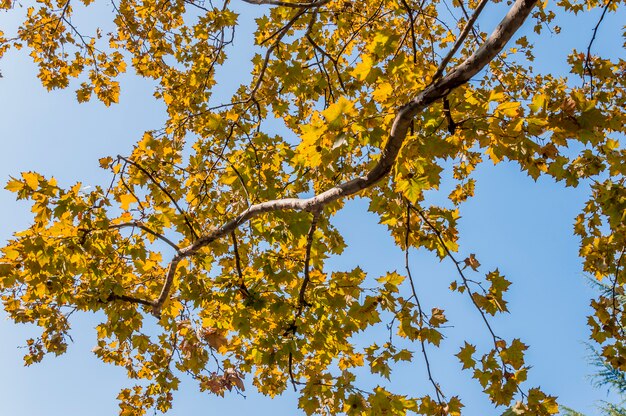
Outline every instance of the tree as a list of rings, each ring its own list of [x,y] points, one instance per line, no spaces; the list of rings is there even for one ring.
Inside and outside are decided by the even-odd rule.
[[[622,416],[626,414],[626,407],[623,406],[626,401],[626,371],[617,368],[605,359],[594,347],[590,345],[589,349],[591,353],[590,360],[595,368],[593,376],[594,386],[599,388],[606,387],[610,390],[615,390],[619,397],[620,402],[618,404],[603,401],[599,407],[603,415],[610,416]],[[615,300],[619,304],[622,309],[626,303],[626,296],[622,295],[617,295],[613,298],[613,290],[612,286],[605,283],[592,280],[592,285],[605,296]],[[584,416],[583,414],[569,408],[565,408],[565,416]]]
[[[256,21],[253,82],[239,86],[228,101],[214,102],[219,69],[232,51],[238,16],[229,0],[218,6],[191,1],[112,1],[114,20],[90,35],[80,32],[74,15],[93,5],[47,0],[27,9],[24,23],[15,35],[0,34],[0,52],[26,46],[39,68],[39,78],[47,89],[65,88],[78,78],[77,101],[84,102],[94,96],[108,106],[119,100],[119,78],[130,63],[136,74],[156,81],[155,97],[165,102],[168,118],[162,130],[145,132],[130,155],[102,158],[101,167],[111,171],[112,183],[87,192],[79,183],[67,189],[35,172],[24,172],[6,187],[31,204],[35,223],[4,246],[0,263],[1,290],[5,310],[14,321],[39,324],[42,336],[28,340],[27,365],[40,361],[46,353],[60,354],[66,351],[72,312],[101,310],[107,318],[97,328],[97,357],[125,368],[138,384],[119,393],[121,415],[144,414],[147,408],[169,409],[182,372],[197,380],[201,389],[217,394],[242,387],[246,373],[260,392],[275,396],[291,386],[300,393],[300,407],[307,413],[455,415],[461,413],[462,397],[449,397],[430,371],[428,351],[440,343],[447,318],[441,308],[423,309],[408,263],[409,249],[422,247],[454,262],[459,276],[450,289],[467,295],[485,323],[492,347],[485,351],[467,342],[456,355],[495,405],[508,407],[506,414],[550,415],[558,411],[555,398],[535,387],[521,388],[529,369],[524,359],[525,344],[519,339],[504,340],[490,327],[490,317],[507,311],[505,295],[510,283],[497,269],[478,279],[479,261],[475,255],[457,259],[459,206],[474,194],[473,172],[483,160],[516,162],[530,177],[550,176],[572,187],[591,180],[591,198],[575,224],[586,271],[610,282],[611,291],[594,300],[589,326],[606,362],[616,369],[626,369],[623,306],[614,300],[623,294],[626,227],[625,151],[618,142],[625,130],[624,100],[625,62],[592,55],[593,41],[606,12],[617,12],[620,1],[574,3],[564,0],[552,11],[532,0],[518,0],[498,8],[500,23],[487,35],[476,24],[488,1],[452,4],[409,0],[379,2],[246,0],[250,7],[264,7],[267,13]],[[329,254],[341,253],[346,244],[329,220],[355,196],[364,197],[406,255],[406,270],[377,277],[375,287],[362,269],[328,273],[323,264]],[[522,24],[533,25],[537,36],[554,25],[555,13],[580,12],[585,8],[603,10],[587,49],[568,56],[574,80],[533,72],[532,38],[515,36]],[[420,397],[404,396],[384,387],[362,390],[356,378],[362,368],[387,378],[394,363],[424,359],[433,393]],[[429,206],[423,193],[438,188],[447,170],[456,182],[447,205]],[[404,341],[355,341],[368,328],[384,325],[382,317],[390,317],[389,332]],[[445,21],[444,7],[452,7],[464,17],[457,21]],[[13,13],[13,3],[5,0],[1,6]]]

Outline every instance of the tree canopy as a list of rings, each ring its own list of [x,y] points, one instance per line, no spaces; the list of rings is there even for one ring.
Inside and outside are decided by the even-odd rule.
[[[460,415],[464,397],[449,394],[431,371],[427,352],[440,345],[448,321],[442,308],[424,308],[408,264],[409,249],[421,248],[454,263],[458,275],[449,288],[468,298],[484,324],[490,347],[485,349],[466,341],[454,356],[504,414],[550,415],[559,412],[555,396],[525,383],[530,367],[523,356],[528,347],[520,338],[505,339],[489,324],[495,315],[507,312],[506,292],[511,283],[498,269],[483,272],[478,255],[458,255],[460,207],[474,194],[476,168],[483,163],[514,162],[529,177],[549,176],[569,187],[590,184],[590,199],[573,224],[585,272],[608,285],[593,301],[588,326],[604,362],[616,371],[626,371],[626,341],[624,303],[626,232],[626,150],[620,141],[626,131],[626,61],[596,55],[593,42],[606,13],[617,13],[623,1],[558,1],[554,6],[532,0],[507,1],[386,0],[353,2],[345,0],[282,1],[112,0],[110,18],[88,32],[79,24],[94,6],[91,0],[39,0],[28,5],[17,33],[0,33],[0,56],[10,49],[26,49],[38,67],[40,83],[48,89],[75,88],[77,101],[99,100],[109,107],[119,100],[121,79],[127,70],[155,82],[154,96],[165,104],[168,118],[160,130],[146,131],[128,155],[103,157],[99,165],[110,172],[111,182],[91,189],[59,186],[56,180],[31,171],[15,175],[5,187],[32,205],[33,226],[15,234],[0,253],[0,291],[4,308],[14,322],[38,324],[41,336],[27,340],[26,365],[66,352],[74,312],[101,312],[105,318],[96,328],[98,342],[93,352],[103,361],[121,366],[136,383],[119,393],[120,415],[141,415],[153,408],[167,412],[182,376],[194,378],[202,391],[219,395],[242,389],[247,376],[261,393],[275,397],[291,387],[299,393],[299,407],[308,414],[387,414]],[[344,251],[346,243],[330,219],[355,197],[363,198],[406,256],[406,268],[370,277],[365,269],[328,271],[325,260]],[[558,14],[585,13],[594,8],[602,11],[590,39],[568,55],[569,76],[535,71],[533,45],[548,33],[558,34]],[[238,12],[261,8],[265,13],[256,20],[251,82],[242,84],[219,73],[226,61],[237,53]],[[358,382],[364,371],[387,379],[396,365],[422,359],[431,393],[418,397],[394,392],[392,383],[365,389]],[[426,203],[425,192],[440,188],[444,177],[453,183],[445,204]],[[0,7],[19,16],[22,3],[2,0]],[[369,339],[368,330],[379,327],[388,332],[388,339]],[[481,16],[488,3],[493,3],[488,16]],[[533,28],[521,37],[520,27]]]

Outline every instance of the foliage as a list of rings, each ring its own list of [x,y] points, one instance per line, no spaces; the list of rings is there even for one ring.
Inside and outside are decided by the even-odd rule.
[[[590,362],[595,367],[596,371],[592,376],[594,386],[598,388],[606,387],[610,390],[616,392],[621,399],[621,403],[616,404],[604,401],[598,406],[603,415],[610,416],[621,416],[626,415],[626,409],[624,405],[626,402],[626,371],[613,367],[592,345],[588,345],[591,352]],[[606,296],[612,296],[613,288],[607,283],[590,280],[592,285]],[[565,406],[563,416],[585,416],[582,414]],[[622,295],[616,295],[615,299],[622,309],[626,304],[626,296]]]
[[[40,81],[48,90],[78,84],[75,95],[80,103],[95,98],[108,105],[118,102],[121,75],[128,69],[157,83],[154,96],[166,105],[168,118],[162,130],[145,132],[129,156],[105,157],[99,163],[113,175],[112,184],[86,192],[79,183],[67,189],[35,172],[23,172],[5,186],[20,199],[32,202],[33,225],[7,242],[0,259],[0,289],[5,310],[15,322],[38,324],[42,335],[29,341],[25,364],[40,362],[46,353],[62,354],[66,351],[72,312],[101,311],[106,318],[97,328],[96,355],[105,362],[122,366],[138,384],[119,392],[121,415],[143,415],[150,407],[167,412],[182,373],[196,379],[201,390],[220,395],[243,388],[246,374],[260,392],[275,397],[291,386],[300,391],[299,407],[308,413],[460,415],[463,405],[461,397],[449,396],[427,368],[433,393],[419,397],[404,396],[383,385],[365,391],[356,380],[363,370],[389,379],[395,363],[423,358],[428,367],[428,351],[439,345],[447,318],[442,309],[423,310],[409,268],[371,279],[362,268],[330,273],[323,267],[327,256],[342,253],[346,245],[330,220],[355,195],[366,199],[401,249],[423,248],[455,263],[459,276],[450,288],[467,296],[484,321],[492,347],[486,350],[466,342],[456,355],[465,370],[470,371],[494,405],[506,407],[506,414],[550,415],[559,411],[555,398],[537,388],[523,385],[529,370],[523,354],[528,347],[519,339],[504,340],[490,327],[490,317],[507,311],[506,293],[510,283],[497,269],[477,278],[480,264],[475,255],[456,260],[459,209],[475,190],[474,172],[479,163],[512,161],[531,177],[549,176],[569,186],[591,183],[591,197],[574,225],[586,271],[610,282],[611,291],[595,299],[589,325],[603,357],[614,369],[626,370],[626,315],[615,299],[624,294],[626,237],[626,150],[618,143],[626,128],[625,104],[626,62],[591,55],[592,46],[568,55],[573,79],[533,72],[533,43],[558,14],[599,8],[611,14],[622,1],[559,2],[553,11],[533,0],[518,0],[502,6],[502,21],[489,36],[475,24],[487,2],[313,0],[309,1],[245,0],[249,8],[263,7],[265,14],[257,19],[251,83],[238,85],[230,99],[216,103],[217,73],[230,55],[239,53],[233,46],[240,4],[207,4],[192,0],[115,0],[110,32],[80,33],[74,14],[90,12],[91,0],[39,0],[28,7],[23,24],[15,34],[0,33],[0,55],[10,48],[26,48],[39,68]],[[410,351],[391,342],[355,342],[369,328],[383,326],[391,316],[390,330],[416,347]],[[427,206],[423,194],[438,187],[447,172],[456,183],[447,205]],[[533,35],[512,38],[523,23],[535,26]],[[464,17],[448,23],[442,9],[449,6]],[[17,14],[13,0],[2,0],[0,7]]]

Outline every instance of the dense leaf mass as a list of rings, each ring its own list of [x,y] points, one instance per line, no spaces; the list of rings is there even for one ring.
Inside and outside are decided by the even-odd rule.
[[[118,101],[121,75],[128,70],[155,81],[154,96],[165,103],[168,117],[162,130],[145,132],[130,155],[102,158],[99,163],[112,174],[111,184],[86,191],[80,183],[66,189],[38,173],[25,172],[8,182],[7,189],[32,203],[33,225],[10,240],[0,256],[0,291],[4,308],[14,322],[38,324],[42,335],[28,341],[27,365],[40,361],[46,353],[65,353],[72,312],[103,311],[94,352],[103,361],[124,367],[137,384],[119,392],[120,415],[141,415],[152,408],[167,412],[182,373],[196,379],[201,390],[220,395],[243,388],[247,376],[261,393],[274,396],[293,386],[300,396],[299,406],[308,414],[387,414],[460,415],[463,397],[450,396],[427,368],[431,394],[419,397],[394,393],[392,383],[364,390],[356,378],[365,371],[389,379],[396,362],[428,360],[428,351],[439,346],[447,320],[443,309],[423,309],[409,269],[371,278],[361,269],[329,272],[323,264],[330,255],[342,253],[346,245],[330,220],[350,198],[363,197],[402,250],[421,247],[455,263],[459,276],[450,289],[468,296],[483,321],[492,348],[484,350],[466,341],[456,355],[463,369],[470,372],[490,400],[508,414],[550,415],[559,412],[554,396],[523,384],[529,371],[521,339],[501,339],[488,323],[491,316],[507,311],[506,293],[510,283],[497,269],[483,273],[476,255],[456,259],[459,207],[474,194],[474,172],[479,163],[510,161],[531,177],[549,176],[569,187],[591,182],[592,195],[575,223],[585,270],[612,287],[594,300],[588,323],[604,358],[614,369],[626,370],[626,315],[616,297],[624,295],[626,236],[626,151],[620,143],[626,129],[626,61],[594,56],[591,44],[569,54],[570,79],[533,71],[533,44],[547,28],[558,33],[553,21],[559,13],[577,13],[596,8],[615,13],[624,1],[561,1],[551,9],[535,0],[518,0],[494,7],[500,24],[488,35],[476,23],[487,1],[401,0],[258,0],[202,2],[195,0],[112,0],[112,19],[92,33],[81,33],[78,15],[90,12],[92,0],[45,0],[18,2],[1,0],[7,14],[27,10],[17,33],[0,33],[0,55],[11,48],[25,48],[38,67],[41,83],[48,89],[74,87],[79,103],[95,98],[108,106]],[[240,12],[263,10],[256,22],[251,82],[232,87],[229,99],[215,93],[220,67],[239,50],[233,46]],[[447,205],[429,206],[423,192],[438,188],[446,172],[454,182]],[[388,325],[390,341],[358,338],[369,328]],[[515,35],[522,24],[535,28],[528,36]],[[455,20],[443,11],[447,6],[462,18]]]

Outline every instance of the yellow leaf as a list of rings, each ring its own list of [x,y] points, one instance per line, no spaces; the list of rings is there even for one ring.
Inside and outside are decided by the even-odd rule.
[[[542,94],[538,94],[533,97],[532,103],[528,107],[535,113],[545,108],[546,100],[546,95]]]
[[[21,190],[24,186],[23,182],[14,178],[10,179],[12,180],[9,180],[5,187],[8,191],[13,192],[17,192]]]
[[[134,196],[130,194],[122,194],[124,195],[120,195],[119,199],[120,201],[120,205],[123,210],[128,210],[131,203],[137,202]]]
[[[36,190],[38,187],[39,183],[39,179],[37,173],[28,172],[26,173],[22,173],[22,176],[29,188],[33,189],[31,190]]]
[[[388,97],[392,94],[393,90],[393,88],[389,83],[385,82],[379,84],[373,93],[373,97],[376,101],[381,102],[382,102],[386,101]]]
[[[373,62],[372,58],[368,55],[364,55],[360,63],[356,65],[351,74],[355,77],[360,81],[364,81],[368,76],[373,66]]]
[[[499,104],[495,111],[496,115],[513,117],[518,115],[518,108],[520,107],[520,103],[518,102],[505,102],[500,104]]]
[[[326,109],[322,113],[323,115],[330,124],[334,123],[344,115],[351,116],[356,114],[354,107],[354,103],[344,97],[340,97],[338,101],[332,104]]]

